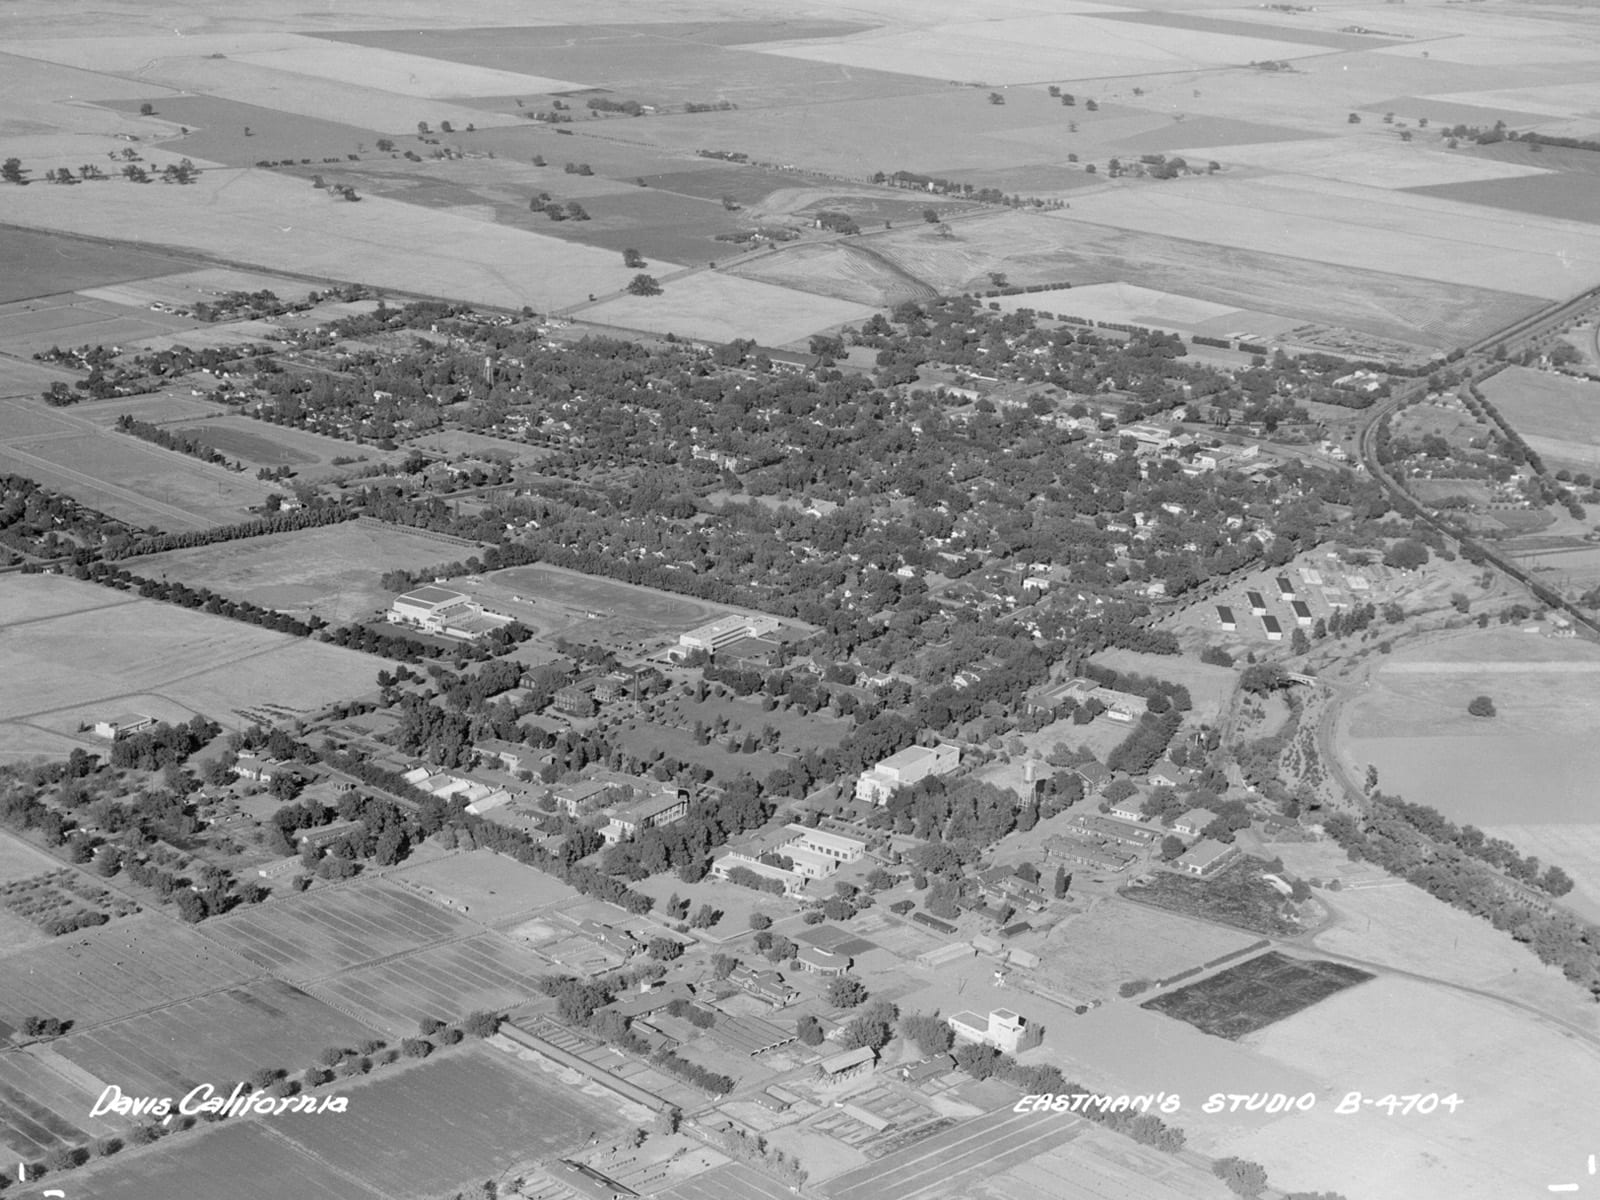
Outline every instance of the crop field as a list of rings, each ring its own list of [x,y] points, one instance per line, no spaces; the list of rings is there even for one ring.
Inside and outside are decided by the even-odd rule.
[[[957,1124],[950,1129],[827,1182],[826,1191],[831,1200],[932,1200],[936,1197],[965,1196],[970,1185],[1059,1146],[1079,1134],[1083,1122],[1076,1118],[1056,1116],[1041,1120],[1034,1113],[1019,1114],[1004,1110]]]
[[[1253,936],[1110,897],[1084,914],[1068,919],[1052,929],[1039,953],[1041,964],[1036,973],[1064,993],[1083,1000],[1112,998],[1122,983],[1164,979],[1254,943]]]
[[[226,1121],[165,1142],[137,1156],[122,1154],[73,1173],[70,1183],[73,1200],[169,1200],[177,1196],[228,1196],[232,1200],[278,1200],[283,1194],[283,1179],[293,1178],[298,1193],[324,1200],[378,1200],[380,1194],[350,1175],[340,1171],[286,1143],[275,1120]],[[354,1113],[355,1103],[348,1114],[324,1114],[321,1119],[335,1127]]]
[[[482,849],[445,856],[389,872],[390,879],[417,889],[438,901],[469,914],[478,922],[497,925],[516,916],[575,900],[577,893],[551,875],[492,851]]]
[[[8,353],[26,357],[53,346],[106,345],[126,345],[141,339],[191,328],[192,321],[79,294],[66,294],[10,303],[0,313],[0,346]]]
[[[788,1188],[740,1163],[732,1162],[699,1174],[687,1181],[665,1191],[657,1193],[659,1200],[788,1200],[793,1194]]]
[[[1179,191],[1152,189],[1098,193],[1075,199],[1069,214],[1051,214],[1051,220],[1098,224],[1158,234],[1174,228],[1175,204],[1189,228],[1202,228],[1213,244],[1398,274],[1444,283],[1499,290],[1556,301],[1600,281],[1600,232],[1591,234],[1570,223],[1530,219],[1512,225],[1479,208],[1411,193],[1397,193],[1321,180],[1309,181],[1276,175],[1270,179],[1236,180],[1217,177],[1185,183]]]
[[[548,972],[549,964],[535,953],[493,933],[474,938],[404,954],[367,966],[357,967],[314,985],[314,993],[394,1037],[410,1035],[424,1018],[456,1020],[476,1010],[506,1009],[537,995],[536,978]]]
[[[1370,973],[1334,962],[1291,958],[1273,950],[1212,975],[1204,980],[1151,999],[1140,1006],[1187,1022],[1207,1033],[1234,1040],[1286,1018],[1347,988],[1374,978]]]
[[[64,1146],[80,1146],[99,1136],[120,1132],[121,1118],[111,1117],[89,1118],[96,1094],[75,1077],[73,1070],[51,1047],[36,1045],[25,1050],[0,1052],[0,1145],[9,1150],[12,1162],[42,1158],[51,1150]]]
[[[365,964],[441,942],[458,940],[479,931],[474,923],[401,887],[382,881],[364,882],[290,898],[206,924],[210,936],[264,969],[299,981],[316,980]]]
[[[0,905],[14,915],[29,921],[47,933],[57,934],[75,927],[85,918],[113,920],[131,915],[139,910],[137,903],[119,894],[113,894],[78,871],[67,868],[58,868],[41,874],[0,884]]]
[[[276,172],[208,170],[178,196],[172,189],[119,187],[30,188],[7,192],[11,220],[28,226],[55,228],[91,236],[120,237],[135,229],[146,240],[198,250],[232,262],[434,295],[447,295],[475,303],[548,310],[624,287],[632,277],[616,254],[466,216],[369,196],[359,204],[335,203],[300,179]],[[538,269],[507,274],[507,262],[535,264]]]
[[[62,577],[10,575],[0,579],[0,632],[26,625],[27,638],[9,637],[0,642],[0,673],[30,680],[29,689],[8,691],[0,700],[0,731],[27,737],[39,731],[71,737],[109,709],[143,711],[158,718],[185,720],[199,711],[232,728],[250,723],[249,710],[262,703],[300,713],[370,690],[379,662],[369,656],[156,601],[139,599]],[[60,615],[10,616],[57,597],[65,598],[69,610]],[[16,609],[6,601],[20,595]],[[96,605],[102,597],[117,602]]]
[[[273,1120],[280,1137],[306,1154],[365,1181],[382,1195],[397,1200],[430,1200],[474,1179],[493,1178],[513,1164],[576,1149],[590,1131],[602,1136],[619,1125],[615,1105],[598,1101],[517,1062],[513,1057],[481,1044],[447,1050],[422,1065],[374,1080],[352,1094],[348,1112],[338,1117],[287,1114]]]
[[[16,882],[54,870],[59,866],[59,862],[44,852],[33,847],[13,834],[0,832],[0,885]]]
[[[289,466],[297,468],[318,461],[317,456],[275,439],[276,428],[271,435],[260,432],[261,423],[239,417],[234,419],[210,420],[196,424],[177,425],[175,431],[190,434],[229,456],[255,466]]]
[[[1163,291],[1119,283],[1106,283],[997,297],[1001,312],[1010,312],[1022,308],[1088,320],[1103,321],[1222,336],[1237,331],[1277,337],[1297,325],[1292,319],[1244,310]]]
[[[637,248],[647,260],[662,260],[670,264],[703,264],[738,253],[736,246],[714,240],[716,235],[749,227],[750,221],[724,209],[720,203],[651,189],[633,189],[605,194],[567,193],[576,196],[591,219],[550,223],[546,217],[522,212],[526,204],[517,206],[518,215],[532,222],[536,229],[555,237],[567,238],[620,253],[624,248]]]
[[[872,251],[870,247],[845,243],[813,244],[792,245],[739,263],[730,272],[739,276],[873,306],[891,306],[906,300],[932,298],[934,289]]]
[[[245,1078],[261,1067],[280,1067],[293,1071],[312,1064],[326,1046],[354,1046],[371,1035],[366,1027],[296,988],[277,980],[261,980],[246,985],[212,992],[83,1032],[74,1032],[55,1044],[61,1055],[83,1070],[134,1095],[181,1095],[201,1083],[221,1084]]]
[[[1438,809],[1453,820],[1481,825],[1583,823],[1590,819],[1590,783],[1600,764],[1592,733],[1599,716],[1600,649],[1583,641],[1548,639],[1502,627],[1396,653],[1375,672],[1370,688],[1342,715],[1339,732],[1341,757],[1360,775],[1369,763],[1378,767],[1383,790]],[[1498,714],[1489,720],[1468,715],[1466,706],[1476,695],[1489,695]]]
[[[187,126],[191,132],[168,143],[165,148],[197,160],[237,167],[249,166],[262,160],[307,159],[319,164],[325,156],[346,160],[346,156],[372,144],[380,134],[371,130],[331,120],[287,113],[273,108],[231,100],[212,95],[148,96],[102,104],[136,115],[142,102],[154,103],[157,117],[170,126]]]
[[[313,614],[331,622],[348,622],[387,607],[394,594],[380,587],[380,575],[389,570],[425,568],[465,553],[458,547],[396,527],[358,521],[167,552],[140,558],[136,569],[142,574],[211,588],[223,594],[298,615]]]
[[[1181,149],[1191,162],[1218,161],[1227,169],[1246,166],[1277,172],[1293,172],[1386,190],[1409,190],[1472,202],[1471,195],[1433,190],[1440,187],[1463,186],[1478,181],[1513,180],[1539,174],[1539,168],[1446,149],[1434,144],[1358,141],[1347,138],[1321,137],[1307,140],[1215,145],[1200,141],[1189,141]],[[1176,127],[1181,130],[1192,127],[1188,123]]]
[[[648,104],[696,103],[726,99],[742,106],[768,105],[826,94],[843,100],[924,91],[927,81],[874,69],[859,70],[780,57],[722,43],[717,30],[724,22],[640,24],[429,29],[420,40],[418,30],[394,29],[319,34],[339,43],[405,51],[472,66],[577,80],[583,87],[608,89],[620,98],[632,98]],[[697,114],[686,119],[696,120],[717,114]],[[784,37],[779,25],[771,32]]]
[[[1087,224],[1059,230],[1054,220],[1009,213],[958,221],[949,240],[921,228],[900,229],[872,237],[871,246],[942,293],[987,286],[988,271],[1003,268],[1014,284],[1071,280],[1076,285],[1124,282],[1163,291],[1181,278],[1184,296],[1241,309],[1354,329],[1414,345],[1451,346],[1482,336],[1539,307],[1536,299],[1483,289],[1452,287],[1395,273],[1317,262],[1290,253],[1282,256],[1169,236]]]
[[[1596,194],[1594,177],[1589,174],[1561,172],[1512,178],[1488,179],[1415,188],[1410,189],[1416,193],[1538,216],[1600,224],[1600,197]]]
[[[1298,927],[1280,914],[1282,896],[1260,878],[1260,863],[1253,859],[1245,858],[1220,869],[1217,874],[1205,879],[1164,871],[1156,873],[1146,882],[1120,889],[1123,896],[1161,909],[1204,918],[1259,934],[1279,936],[1298,932]]]
[[[1053,79],[1078,79],[1189,70],[1268,59],[1291,60],[1326,51],[1328,47],[1307,45],[1304,41],[1269,40],[1271,30],[1245,35],[1152,25],[1131,26],[1089,14],[1033,15],[947,21],[911,31],[881,32],[812,44],[764,47],[773,53],[852,66],[904,71],[942,80],[984,81],[987,86]]]
[[[183,272],[192,269],[192,263],[169,255],[124,244],[109,245],[46,232],[4,226],[0,228],[0,258],[7,268],[0,282],[0,303],[73,292],[86,288]]]
[[[131,524],[185,530],[248,518],[250,507],[260,504],[272,489],[263,482],[100,426],[84,415],[68,410],[48,410],[36,401],[12,400],[5,407],[22,418],[18,425],[8,422],[0,430],[0,470],[26,475]]]
[[[1583,1094],[1600,1063],[1593,1047],[1564,1031],[1489,1000],[1408,980],[1385,978],[1344,992],[1246,1038],[1244,1044],[1283,1069],[1309,1070],[1325,1080],[1316,1110],[1286,1119],[1242,1122],[1226,1137],[1209,1136],[1202,1125],[1190,1125],[1190,1145],[1209,1154],[1234,1154],[1271,1165],[1276,1186],[1286,1189],[1335,1188],[1343,1194],[1438,1195],[1484,1200],[1544,1190],[1546,1182],[1581,1177],[1581,1158],[1573,1149],[1585,1136],[1588,1115],[1567,1105],[1541,1110],[1540,1096]],[[1375,1099],[1388,1095],[1457,1095],[1463,1102],[1455,1111],[1392,1117],[1377,1107],[1347,1116],[1333,1113],[1338,1099],[1351,1090]]]
[[[626,295],[583,309],[584,320],[620,328],[721,342],[748,336],[764,346],[783,347],[845,323],[864,320],[873,310],[864,305],[790,290],[714,272],[701,272],[661,281],[665,294],[649,297]]]
[[[1093,1126],[1057,1147],[972,1185],[971,1200],[1193,1200],[1197,1197],[1222,1197],[1227,1194],[1209,1172],[1199,1166]]]
[[[50,1014],[70,1020],[80,1029],[173,1004],[189,996],[237,986],[257,973],[253,967],[195,932],[159,915],[144,913],[110,925],[78,932],[8,957],[0,977],[0,1020],[19,1014]]]
[[[1553,469],[1565,466],[1591,472],[1600,466],[1600,384],[1553,373],[1511,366],[1480,385],[1485,396]]]

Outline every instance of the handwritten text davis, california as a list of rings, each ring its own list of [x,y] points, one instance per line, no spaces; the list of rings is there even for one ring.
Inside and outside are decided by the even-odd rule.
[[[241,1082],[224,1098],[212,1084],[201,1084],[177,1100],[167,1097],[140,1097],[124,1094],[117,1085],[110,1085],[98,1096],[90,1117],[112,1114],[128,1117],[149,1117],[168,1121],[173,1115],[230,1117],[249,1114],[276,1115],[287,1113],[342,1113],[347,1111],[348,1097],[337,1095],[318,1097],[306,1095],[277,1097],[249,1091],[249,1085]]]

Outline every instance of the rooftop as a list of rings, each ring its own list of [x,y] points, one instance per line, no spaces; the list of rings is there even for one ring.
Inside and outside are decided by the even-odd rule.
[[[414,605],[432,608],[436,608],[467,599],[464,594],[433,585],[426,585],[397,597],[397,602],[404,602]]]

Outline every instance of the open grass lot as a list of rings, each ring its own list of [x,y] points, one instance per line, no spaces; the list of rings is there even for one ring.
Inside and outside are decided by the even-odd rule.
[[[27,613],[31,605],[65,599],[64,615],[19,615],[0,620],[0,669],[8,678],[29,680],[29,688],[8,690],[0,699],[0,728],[77,736],[81,726],[107,714],[132,709],[168,720],[184,720],[199,712],[235,729],[249,723],[251,709],[262,704],[301,712],[369,690],[379,662],[369,656],[218,617],[60,577],[11,575],[0,579],[0,612]],[[20,596],[14,609],[6,602]]]
[[[1326,1082],[1315,1111],[1287,1118],[1239,1120],[1229,1136],[1210,1136],[1207,1119],[1186,1122],[1192,1146],[1208,1154],[1234,1154],[1266,1164],[1279,1188],[1333,1188],[1346,1195],[1447,1196],[1478,1200],[1544,1192],[1546,1184],[1581,1177],[1582,1153],[1590,1120],[1582,1106],[1546,1105],[1544,1096],[1588,1094],[1600,1061],[1593,1046],[1491,1001],[1407,980],[1382,979],[1354,988],[1246,1038],[1244,1044],[1281,1068],[1313,1071]],[[1465,1102],[1455,1111],[1392,1117],[1373,1107],[1349,1116],[1332,1111],[1346,1091],[1372,1096],[1453,1093]]]
[[[361,965],[438,943],[460,939],[479,931],[472,922],[403,888],[383,881],[365,881],[297,896],[211,922],[205,927],[210,936],[262,968],[300,981],[317,980]]]
[[[1261,862],[1246,856],[1223,868],[1210,878],[1202,879],[1169,871],[1157,871],[1146,880],[1120,889],[1123,896],[1162,909],[1202,917],[1254,933],[1270,935],[1284,935],[1299,932],[1298,926],[1281,915],[1282,896],[1261,878]]]
[[[646,721],[632,721],[614,731],[619,743],[628,753],[647,758],[659,751],[665,756],[705,766],[725,783],[742,774],[762,778],[789,761],[779,755],[759,749],[752,753],[733,753],[725,747],[725,739],[713,739],[705,745],[698,744],[691,731],[659,725]]]
[[[0,284],[0,304],[76,291],[85,288],[182,272],[192,269],[192,263],[173,256],[128,245],[93,242],[53,233],[0,225],[0,258],[7,266]]]
[[[956,1124],[953,1128],[828,1181],[824,1189],[830,1200],[934,1200],[938,1197],[967,1197],[971,1185],[1061,1145],[1081,1132],[1084,1121],[1067,1115],[1017,1114],[1007,1109]]]
[[[487,458],[504,458],[521,465],[536,464],[549,456],[550,451],[542,447],[529,445],[506,439],[462,430],[448,430],[410,439],[405,446],[454,457],[461,455],[480,455]]]
[[[537,995],[536,978],[548,972],[549,964],[533,952],[493,933],[419,951],[343,972],[314,986],[315,993],[393,1037],[410,1036],[425,1017],[454,1021],[476,1010],[506,1009]]]
[[[176,1003],[186,997],[239,985],[258,973],[253,966],[190,929],[155,913],[144,913],[108,925],[52,939],[46,944],[9,956],[0,975],[0,1013],[8,1016],[49,1013],[72,1021],[81,1029]]]
[[[1122,982],[1161,980],[1252,944],[1253,936],[1112,898],[1053,927],[1039,951],[1038,976],[1063,993],[1085,1001],[1115,997]]]
[[[1378,768],[1381,788],[1413,802],[1432,805],[1454,821],[1481,825],[1582,823],[1592,819],[1590,782],[1600,767],[1600,753],[1591,734],[1600,715],[1600,647],[1577,640],[1553,640],[1502,627],[1467,633],[1395,653],[1375,671],[1369,688],[1340,715],[1340,754],[1359,776],[1370,762]],[[1465,707],[1480,694],[1492,697],[1498,716],[1488,719],[1471,717]]]
[[[483,849],[439,857],[428,862],[391,871],[388,877],[429,895],[433,899],[469,913],[479,922],[495,924],[536,910],[573,901],[578,893],[550,875],[493,851]]]
[[[1092,660],[1100,666],[1152,676],[1180,684],[1188,689],[1193,703],[1191,719],[1210,723],[1218,718],[1231,696],[1237,679],[1237,671],[1204,663],[1186,656],[1156,655],[1114,648],[1094,656]]]
[[[1522,852],[1536,856],[1543,862],[1561,866],[1575,882],[1574,890],[1561,898],[1561,904],[1591,922],[1600,923],[1600,822],[1555,824],[1513,823],[1486,826],[1484,831],[1487,836],[1501,838],[1517,846]]]
[[[1508,367],[1483,383],[1480,390],[1553,469],[1564,466],[1592,472],[1600,465],[1600,384],[1563,375],[1520,367]]]
[[[1273,950],[1225,969],[1201,981],[1148,1000],[1141,1006],[1189,1023],[1207,1033],[1235,1040],[1284,1019],[1345,989],[1374,978],[1370,973],[1332,962],[1291,958]]]
[[[394,594],[380,587],[378,578],[388,570],[425,568],[465,552],[460,548],[399,528],[365,520],[174,551],[139,558],[137,571],[155,578],[165,577],[297,615],[313,614],[332,622],[352,621],[387,607]]]
[[[686,630],[726,614],[728,609],[649,588],[632,585],[557,567],[540,565],[511,568],[482,576],[484,583],[500,590],[514,589],[518,593],[539,603],[552,603],[572,609],[618,616],[637,622],[647,622],[665,629]]]
[[[1318,900],[1332,911],[1335,920],[1310,940],[1317,954],[1344,958],[1369,967],[1391,967],[1505,996],[1594,1033],[1600,1033],[1600,1015],[1584,994],[1565,979],[1558,967],[1545,967],[1531,951],[1483,921],[1452,907],[1366,863],[1351,863],[1332,842],[1273,844],[1291,872],[1305,878],[1342,879],[1342,891],[1318,890]],[[1448,944],[1451,953],[1439,953]]]
[[[789,752],[832,747],[840,742],[851,727],[848,721],[816,714],[804,715],[792,709],[763,712],[759,701],[719,695],[700,702],[682,696],[669,701],[657,717],[667,723],[686,723],[692,728],[696,722],[704,722],[709,729],[720,719],[727,718],[730,732],[759,733],[769,724],[779,732],[781,748]]]
[[[263,1066],[295,1070],[312,1063],[324,1046],[354,1046],[371,1034],[365,1026],[296,988],[277,980],[261,980],[247,985],[214,992],[80,1033],[74,1032],[56,1044],[62,1056],[105,1083],[114,1083],[133,1095],[180,1095],[203,1082],[221,1084],[244,1078]]]
[[[1214,1092],[1283,1091],[1294,1095],[1319,1090],[1318,1071],[1283,1064],[1255,1052],[1249,1044],[1210,1036],[1190,1025],[1144,1009],[1136,1002],[1110,1002],[1080,1017],[1070,1018],[1064,1028],[1046,1031],[1046,1043],[1053,1052],[1048,1060],[1057,1064],[1068,1079],[1111,1094],[1169,1093],[1182,1097],[1184,1110],[1173,1122],[1191,1133],[1206,1119],[1197,1111],[1202,1098]],[[1028,1016],[1028,1006],[1019,997],[1018,1011]]]

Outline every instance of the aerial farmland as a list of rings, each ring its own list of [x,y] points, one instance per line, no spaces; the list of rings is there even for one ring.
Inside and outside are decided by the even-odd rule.
[[[1600,824],[1590,812],[1600,635],[1600,13],[1551,0],[1232,6],[1183,2],[545,4],[15,4],[0,20],[0,1193],[114,1199],[214,1195],[352,1200],[781,1200],[1077,1200],[1482,1198],[1580,1191],[1600,1056]]]

